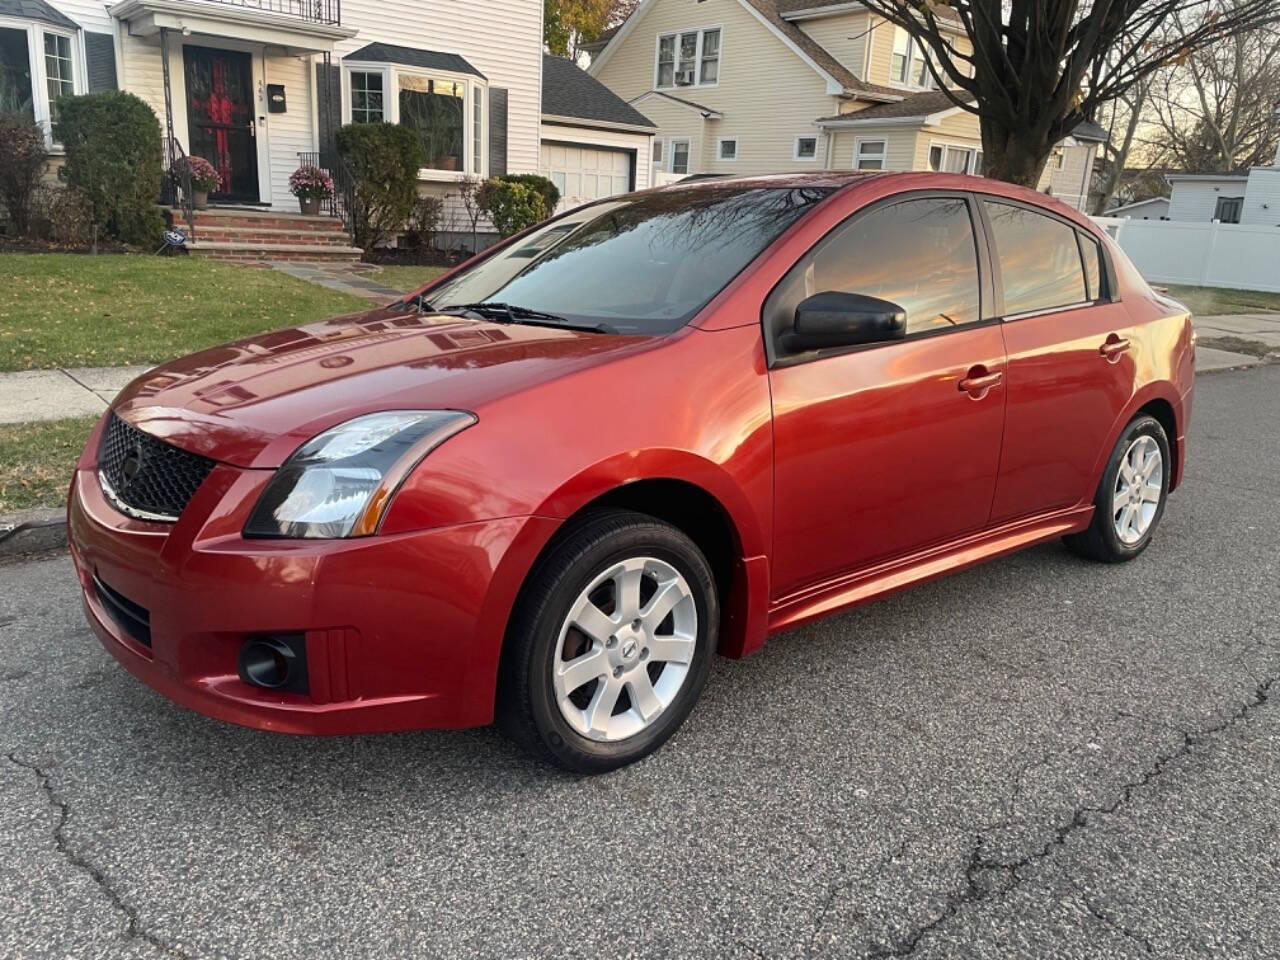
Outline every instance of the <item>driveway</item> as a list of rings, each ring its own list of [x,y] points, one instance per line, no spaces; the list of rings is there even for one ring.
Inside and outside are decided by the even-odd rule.
[[[98,645],[83,625],[69,562],[64,556],[0,567],[0,956],[17,958],[624,957],[1278,957],[1280,947],[1280,607],[1280,365],[1201,377],[1186,486],[1174,496],[1155,545],[1137,562],[1110,568],[1078,561],[1057,544],[1043,546],[777,638],[747,662],[718,662],[705,695],[684,729],[658,755],[615,775],[577,780],[530,762],[490,729],[326,740],[291,739],[224,726],[171,705],[132,680]]]

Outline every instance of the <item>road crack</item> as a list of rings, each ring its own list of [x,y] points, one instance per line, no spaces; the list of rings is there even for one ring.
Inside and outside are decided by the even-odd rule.
[[[838,896],[853,885],[858,880],[874,873],[879,873],[905,854],[908,842],[904,840],[897,848],[870,868],[830,886],[816,914],[812,930],[809,937],[805,952],[806,959],[812,957],[817,938],[825,923],[826,916]]]
[[[1135,793],[1159,778],[1173,763],[1189,755],[1199,746],[1248,718],[1250,713],[1268,703],[1272,686],[1280,680],[1280,675],[1269,677],[1258,683],[1253,695],[1222,721],[1193,731],[1179,730],[1183,741],[1171,752],[1158,755],[1155,760],[1137,779],[1124,784],[1111,802],[1098,806],[1077,807],[1068,821],[1054,828],[1053,836],[1038,850],[1013,861],[985,858],[982,852],[986,837],[981,831],[976,835],[965,869],[965,886],[947,895],[943,909],[927,922],[913,930],[910,935],[886,947],[878,947],[865,954],[866,960],[881,960],[911,956],[927,936],[961,913],[967,906],[1007,893],[1023,881],[1022,871],[1032,864],[1048,858],[1065,845],[1069,837],[1088,826],[1090,815],[1112,815],[1129,803]],[[1148,953],[1154,952],[1149,940],[1105,916],[1086,900],[1085,905],[1092,915],[1143,946]]]
[[[107,899],[115,910],[127,920],[125,936],[130,939],[143,941],[177,960],[193,960],[193,956],[177,946],[166,941],[143,927],[135,908],[128,904],[103,871],[82,854],[72,847],[66,836],[66,827],[71,815],[71,806],[55,791],[50,775],[35,763],[27,762],[11,752],[6,757],[12,764],[33,774],[48,804],[56,811],[57,819],[52,832],[56,851],[68,863],[88,876]]]

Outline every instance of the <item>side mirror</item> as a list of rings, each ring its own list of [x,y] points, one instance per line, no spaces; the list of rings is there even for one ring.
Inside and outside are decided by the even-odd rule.
[[[789,351],[796,352],[904,339],[906,335],[906,311],[896,303],[860,294],[837,292],[822,292],[803,300],[796,308],[794,329],[784,335],[784,345]]]

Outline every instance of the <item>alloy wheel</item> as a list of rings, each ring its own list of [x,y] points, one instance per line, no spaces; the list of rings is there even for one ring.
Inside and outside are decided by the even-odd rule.
[[[573,603],[558,635],[552,667],[554,695],[563,718],[577,732],[594,741],[615,741],[632,737],[649,727],[673,702],[689,675],[698,636],[697,608],[692,589],[682,573],[665,560],[644,555],[613,563],[594,577]]]
[[[1112,513],[1115,533],[1123,544],[1132,545],[1140,541],[1148,532],[1157,513],[1163,493],[1163,458],[1157,441],[1151,435],[1141,434],[1132,441],[1121,460],[1112,500]]]

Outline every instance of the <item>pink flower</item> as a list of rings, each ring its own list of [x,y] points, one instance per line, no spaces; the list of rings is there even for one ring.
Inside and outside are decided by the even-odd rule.
[[[291,175],[289,182],[291,192],[297,197],[305,199],[326,199],[332,196],[334,190],[333,183],[329,175],[323,170],[311,164],[304,164]]]

